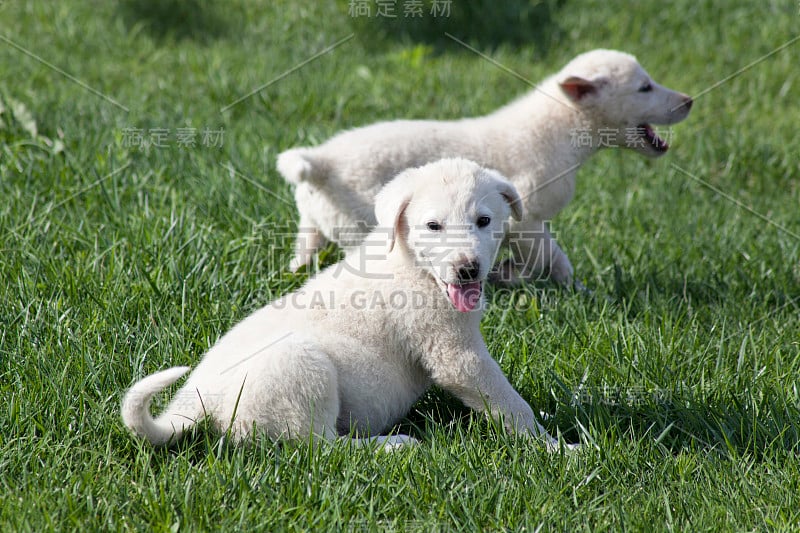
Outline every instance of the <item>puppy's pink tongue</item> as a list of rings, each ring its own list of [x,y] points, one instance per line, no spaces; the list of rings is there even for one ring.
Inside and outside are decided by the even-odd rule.
[[[481,282],[463,284],[447,284],[447,293],[451,302],[456,309],[461,312],[468,312],[473,310],[479,304],[482,289]]]

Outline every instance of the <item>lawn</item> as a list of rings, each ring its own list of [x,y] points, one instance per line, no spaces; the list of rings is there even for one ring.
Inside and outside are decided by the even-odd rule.
[[[0,528],[4,531],[91,530],[532,530],[796,530],[800,521],[800,164],[797,136],[800,119],[800,5],[795,1],[512,1],[501,4],[452,0],[449,11],[404,18],[410,0],[394,2],[396,19],[378,15],[376,2],[146,0],[31,2],[7,0],[0,3],[0,362]],[[259,442],[234,448],[203,427],[172,450],[156,450],[131,438],[118,418],[121,395],[135,380],[163,368],[193,364],[236,321],[305,280],[287,271],[296,214],[291,191],[274,169],[276,153],[293,146],[319,143],[342,129],[389,118],[452,118],[486,113],[530,89],[524,79],[540,80],[583,51],[601,46],[633,52],[658,82],[696,97],[690,118],[670,128],[671,152],[655,161],[621,150],[600,152],[580,170],[575,200],[550,224],[591,296],[540,282],[511,291],[494,289],[482,327],[491,351],[524,399],[547,414],[546,427],[585,444],[578,454],[549,454],[534,442],[513,438],[438,389],[423,397],[401,426],[423,444],[391,455],[337,445]]]

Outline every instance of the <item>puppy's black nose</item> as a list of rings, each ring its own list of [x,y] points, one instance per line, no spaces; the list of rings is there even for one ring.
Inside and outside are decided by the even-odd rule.
[[[478,281],[480,273],[480,264],[476,261],[472,261],[462,265],[457,268],[457,275],[459,282],[463,284]]]
[[[682,105],[685,107],[686,107],[687,111],[690,110],[693,104],[693,100],[692,98],[687,96],[684,100],[684,101]]]

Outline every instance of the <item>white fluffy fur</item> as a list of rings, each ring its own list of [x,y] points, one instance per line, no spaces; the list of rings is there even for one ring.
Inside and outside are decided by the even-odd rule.
[[[417,166],[445,157],[464,157],[501,172],[517,187],[523,199],[526,217],[511,227],[512,239],[515,234],[513,266],[504,266],[507,282],[533,278],[549,270],[552,280],[569,284],[573,274],[573,266],[544,226],[571,200],[575,189],[575,175],[579,166],[606,143],[604,131],[616,131],[616,145],[627,146],[649,157],[663,154],[642,136],[632,140],[627,133],[642,125],[675,123],[687,117],[692,102],[689,97],[656,84],[631,55],[611,50],[595,50],[578,56],[558,73],[521,98],[486,116],[453,121],[407,120],[384,122],[340,133],[318,147],[289,149],[278,156],[277,168],[287,181],[296,185],[295,196],[300,215],[298,240],[291,266],[293,270],[310,263],[316,251],[329,239],[345,247],[356,246],[365,235],[351,229],[377,224],[373,212],[374,198],[380,187],[404,169]],[[584,146],[576,141],[576,133],[586,131],[592,136]],[[639,91],[649,85],[650,91]]]
[[[479,330],[483,301],[471,312],[458,312],[448,295],[448,285],[461,283],[459,273],[465,264],[475,266],[475,280],[484,280],[495,258],[511,214],[520,218],[520,198],[512,185],[496,173],[463,159],[439,161],[401,174],[377,195],[375,214],[379,228],[343,262],[330,267],[308,281],[301,290],[291,293],[253,313],[224,335],[195,368],[164,412],[154,419],[149,412],[150,398],[189,371],[187,367],[171,368],[142,379],[127,392],[122,405],[122,419],[133,432],[156,445],[167,445],[202,417],[209,416],[218,431],[229,431],[235,440],[245,439],[254,429],[273,439],[309,437],[333,439],[353,431],[388,448],[415,441],[408,436],[376,437],[396,423],[428,387],[435,383],[461,399],[467,406],[503,420],[509,429],[543,438],[551,448],[556,442],[537,422],[529,405],[515,392],[490,354]],[[433,220],[442,226],[434,231],[428,226]]]

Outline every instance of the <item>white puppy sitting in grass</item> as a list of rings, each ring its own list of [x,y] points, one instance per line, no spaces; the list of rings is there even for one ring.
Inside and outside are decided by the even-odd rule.
[[[381,191],[376,200],[375,213],[379,226],[356,252],[310,279],[303,288],[263,307],[235,326],[208,352],[161,415],[154,419],[149,412],[150,398],[188,372],[188,366],[161,371],[137,382],[124,397],[121,414],[127,427],[156,446],[169,444],[202,417],[209,416],[218,432],[229,431],[235,441],[246,439],[254,430],[273,439],[313,438],[333,439],[353,433],[359,436],[356,442],[377,441],[389,447],[415,441],[408,436],[378,436],[392,427],[433,383],[443,387],[471,407],[503,421],[508,429],[542,438],[551,450],[557,443],[536,420],[531,408],[512,387],[489,353],[479,328],[483,304],[482,286],[501,244],[510,214],[519,221],[523,210],[516,188],[499,175],[467,160],[451,159],[405,171]]]
[[[346,248],[357,245],[367,232],[353,229],[374,226],[377,222],[373,214],[374,196],[383,185],[403,169],[417,166],[445,157],[464,157],[501,172],[514,184],[522,196],[526,217],[511,226],[509,235],[513,257],[499,271],[500,280],[512,283],[537,277],[547,272],[556,283],[569,284],[573,276],[573,267],[545,226],[573,197],[576,170],[593,154],[602,147],[627,147],[651,158],[665,153],[669,147],[655,132],[651,124],[668,125],[684,120],[692,105],[691,97],[656,84],[632,55],[610,50],[596,50],[580,55],[528,94],[487,116],[453,121],[407,120],[384,122],[342,133],[314,148],[296,148],[281,153],[276,166],[286,180],[296,185],[295,197],[300,216],[295,254],[290,266],[294,270],[311,262],[316,251],[330,240]]]

